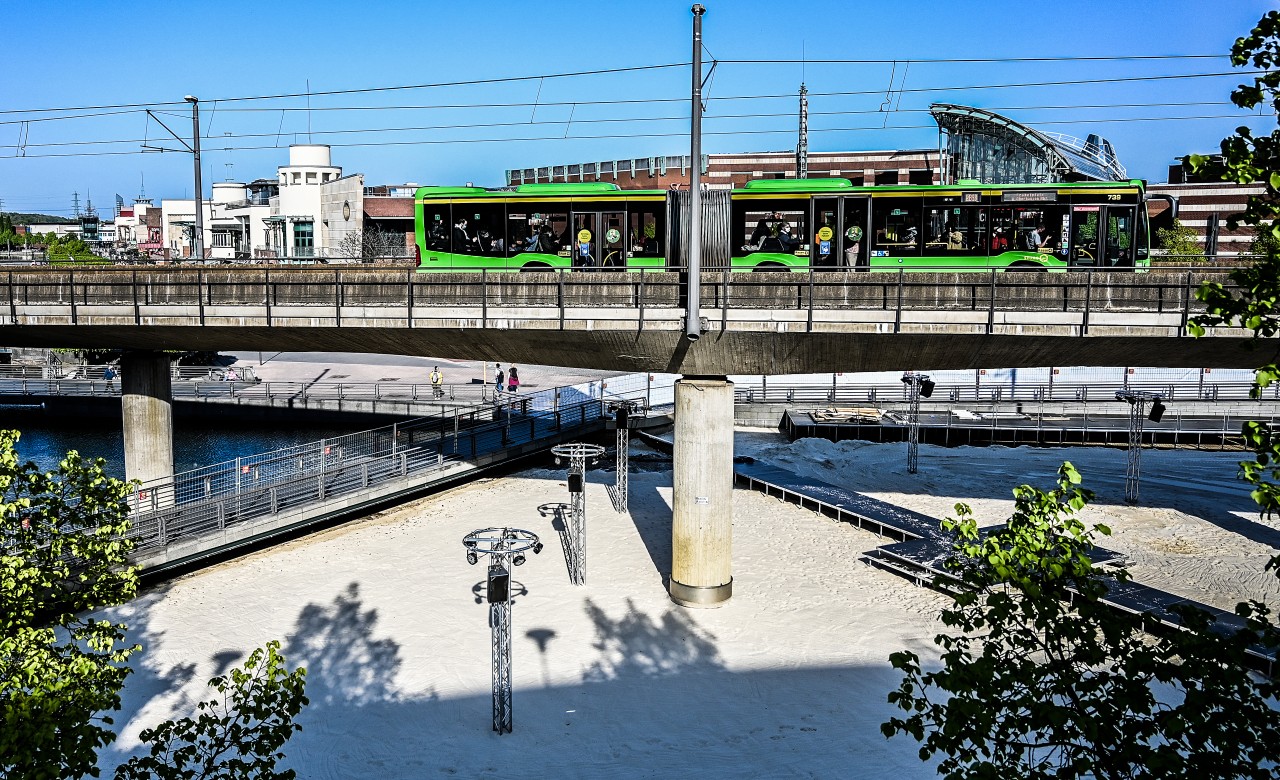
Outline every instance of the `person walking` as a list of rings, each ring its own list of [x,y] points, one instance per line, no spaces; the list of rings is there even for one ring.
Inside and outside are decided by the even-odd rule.
[[[430,374],[429,378],[433,391],[433,397],[437,399],[444,397],[444,378],[437,365]]]
[[[504,386],[505,375],[501,368],[500,364],[495,364],[495,371],[494,381],[495,391],[495,399],[502,394]]]
[[[513,365],[509,369],[507,381],[508,383],[507,388],[509,393],[514,394],[518,392],[520,384],[517,367]]]
[[[108,391],[110,392],[114,391],[114,384],[116,376],[115,370],[109,365],[104,369],[103,378],[106,383]]]

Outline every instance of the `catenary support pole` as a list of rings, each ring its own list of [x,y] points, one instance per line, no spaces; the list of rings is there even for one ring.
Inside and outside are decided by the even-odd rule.
[[[727,601],[732,595],[731,554],[732,550],[733,434],[733,384],[725,377],[686,377],[676,382],[673,481],[672,570],[668,593],[675,603],[688,607],[716,607]]]
[[[694,17],[691,124],[690,196],[689,235],[685,337],[690,341],[695,341],[701,336],[700,297],[701,249],[701,170],[702,60],[702,18],[706,8],[700,4],[694,4],[691,9]]]
[[[193,257],[197,260],[204,260],[203,228],[203,195],[201,165],[200,138],[200,124],[198,110],[198,97],[188,95],[184,99],[192,105],[193,138],[192,146],[194,161],[194,192],[195,220],[193,242]]]

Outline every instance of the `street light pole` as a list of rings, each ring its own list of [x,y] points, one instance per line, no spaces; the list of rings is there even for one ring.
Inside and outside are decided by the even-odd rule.
[[[195,201],[195,233],[193,239],[193,255],[196,260],[204,261],[203,229],[203,209],[200,140],[200,125],[198,111],[198,98],[188,94],[183,100],[192,104],[193,142]]]
[[[701,336],[700,319],[701,225],[701,184],[700,180],[702,93],[702,17],[706,9],[700,4],[694,4],[691,9],[694,16],[691,124],[691,158],[689,240],[685,336],[688,341],[695,341]]]

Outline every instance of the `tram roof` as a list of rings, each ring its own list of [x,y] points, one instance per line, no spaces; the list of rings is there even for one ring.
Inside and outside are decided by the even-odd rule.
[[[519,185],[513,189],[488,189],[480,187],[444,187],[436,186],[419,188],[415,193],[416,200],[439,198],[519,198],[530,197],[545,198],[590,197],[604,197],[613,196],[621,198],[644,196],[664,195],[665,190],[624,190],[611,182],[572,182],[568,183],[539,183]]]
[[[1069,182],[989,184],[971,180],[961,179],[954,184],[938,185],[869,185],[855,186],[850,180],[841,178],[820,178],[816,179],[777,179],[748,181],[742,188],[733,189],[734,193],[762,195],[771,193],[788,194],[834,193],[840,192],[857,193],[891,192],[953,192],[959,190],[1001,191],[1008,190],[1058,190],[1110,188],[1125,189],[1142,189],[1146,186],[1142,180],[1133,179],[1126,181],[1091,181]]]

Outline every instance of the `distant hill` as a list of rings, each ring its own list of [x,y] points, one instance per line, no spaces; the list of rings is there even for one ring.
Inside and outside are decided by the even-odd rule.
[[[9,212],[4,212],[11,220],[15,225],[38,224],[76,224],[78,220],[71,218],[41,214]]]

